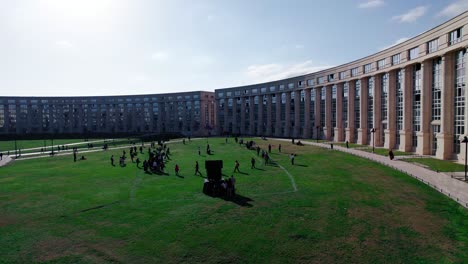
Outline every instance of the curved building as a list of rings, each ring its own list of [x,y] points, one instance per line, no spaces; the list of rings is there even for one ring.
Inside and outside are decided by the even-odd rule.
[[[176,134],[188,136],[206,136],[211,134],[215,127],[215,107],[214,92],[193,92],[143,95],[109,96],[79,97],[0,97],[0,135],[13,137],[58,135],[114,135],[163,134]]]
[[[371,145],[426,155],[432,155],[441,159],[453,159],[464,160],[464,149],[467,144],[460,143],[468,131],[468,110],[466,106],[466,52],[468,45],[468,11],[428,31],[395,46],[358,60],[326,70],[292,78],[259,84],[216,90],[217,114],[217,133],[243,134],[265,136],[324,139],[339,142],[347,141],[360,144]]]

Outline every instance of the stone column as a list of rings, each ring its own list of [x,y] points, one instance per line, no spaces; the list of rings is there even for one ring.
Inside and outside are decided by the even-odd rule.
[[[397,134],[396,127],[396,80],[397,76],[396,75],[397,71],[389,71],[389,76],[387,106],[387,129],[384,131],[385,135],[385,143],[384,147],[388,149],[392,149],[395,147],[396,139],[396,132]]]
[[[301,133],[300,128],[301,128],[300,111],[301,111],[300,106],[301,100],[300,102],[301,97],[301,93],[300,90],[296,90],[294,96],[295,94],[294,101],[294,137],[297,138],[301,137]]]
[[[250,135],[254,135],[255,130],[254,127],[255,124],[254,119],[254,96],[250,96],[249,109],[249,133]]]
[[[421,114],[420,118],[421,122],[420,127],[420,131],[417,132],[417,146],[416,153],[422,155],[431,155],[431,135],[430,130],[432,115],[432,60],[425,60],[421,65],[421,108],[420,112]]]
[[[291,127],[290,129],[291,124],[290,117],[290,106],[291,96],[290,92],[286,92],[285,109],[285,119],[284,132],[283,136],[286,137],[290,137],[290,132],[289,134]]]
[[[310,110],[311,94],[311,90],[309,89],[304,89],[304,120],[303,137],[305,138],[309,138],[311,137],[310,132]]]
[[[267,120],[266,135],[270,137],[273,136],[272,133],[272,96],[273,95],[269,94],[265,97],[267,97],[267,106],[266,104],[267,110],[266,108],[267,114]]]
[[[369,130],[367,126],[368,112],[368,78],[362,78],[361,81],[361,86],[360,107],[360,127],[358,130],[358,142],[356,143],[363,145],[367,145],[368,139],[367,141],[368,137]]]
[[[257,135],[260,136],[264,136],[264,132],[263,127],[264,129],[263,120],[263,95],[258,95],[258,104],[257,123]]]
[[[355,124],[355,97],[356,95],[355,80],[348,82],[348,116],[347,121],[348,119],[348,124],[345,130],[346,130],[346,136],[345,140],[349,142],[354,142],[355,134],[354,136]]]
[[[280,137],[282,136],[281,131],[281,93],[276,93],[275,98],[276,98],[276,102],[275,107],[276,107],[275,112],[276,121],[275,128],[275,135],[276,137]]]
[[[337,83],[337,89],[336,94],[337,92],[336,105],[336,120],[335,135],[334,140],[335,142],[339,142],[344,141],[343,116],[343,83],[339,83],[338,85]]]
[[[325,86],[325,128],[324,130],[326,139],[329,140],[333,140],[332,137],[332,127],[332,87],[330,86]]]
[[[441,90],[441,120],[440,133],[436,134],[437,144],[436,157],[440,159],[451,159],[453,152],[453,133],[454,111],[454,93],[455,59],[454,54],[447,54],[442,57],[441,73],[440,74],[441,82],[443,86]]]
[[[374,127],[376,130],[373,134],[373,139],[376,147],[379,147],[383,145],[383,140],[381,136],[382,134],[383,136],[382,129],[383,129],[382,122],[381,104],[382,88],[382,75],[380,74],[374,76],[374,84],[373,105],[374,105],[373,110],[373,121]]]
[[[412,65],[404,67],[406,68],[402,70],[402,77],[403,81],[402,85],[403,91],[403,130],[400,130],[400,144],[399,151],[412,152],[412,118],[413,120],[412,107]]]
[[[245,103],[245,97],[241,97],[241,104],[240,121],[240,131],[241,135],[244,135],[245,133],[245,114],[246,110]]]
[[[320,115],[321,94],[321,87],[316,87],[315,90],[316,93],[315,98],[315,112],[314,110],[315,118],[315,126],[320,126],[321,120]],[[319,131],[319,134],[315,136],[318,138],[320,138],[320,129],[321,130],[324,128],[320,127],[318,133]],[[317,129],[315,128],[314,129],[315,133],[317,133]]]

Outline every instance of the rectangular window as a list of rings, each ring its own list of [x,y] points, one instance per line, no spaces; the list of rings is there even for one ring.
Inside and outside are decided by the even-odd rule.
[[[343,124],[346,129],[348,126],[348,106],[349,88],[349,83],[347,82],[343,84],[343,101],[342,99],[343,109],[342,107],[343,113],[342,117],[343,119]]]
[[[313,86],[314,84],[314,80],[313,79],[309,79],[308,81],[307,79],[307,85],[309,86]]]
[[[403,81],[403,73],[400,69],[397,73],[396,84],[396,123],[397,127],[396,140],[397,147],[400,143],[400,132],[403,128],[403,85],[402,87]]]
[[[466,50],[461,50],[456,53],[455,58],[455,66],[454,103],[454,136],[453,140],[455,153],[460,153],[460,141],[459,139],[461,135],[464,135],[465,118],[464,114],[465,110],[465,100],[466,78]]]
[[[380,70],[384,68],[385,68],[386,63],[386,59],[381,59],[383,60],[379,60],[377,63],[377,67],[379,71]]]
[[[252,89],[252,94],[254,94],[258,93],[258,89],[256,88],[254,89]]]
[[[387,120],[388,110],[387,104],[388,98],[388,83],[389,75],[390,74],[386,73],[382,75],[381,82],[381,120]]]
[[[226,93],[227,97],[230,97],[232,94],[232,92],[228,92]]]
[[[358,75],[358,68],[357,67],[352,69],[351,70],[351,76],[354,77]]]
[[[342,71],[344,72],[340,72],[339,75],[339,79],[342,80],[346,78],[346,72]]]
[[[332,74],[328,75],[328,82],[333,82],[335,79],[335,74]]]
[[[438,50],[438,39],[433,39],[435,40],[432,40],[428,42],[427,43],[427,53],[432,53]]]
[[[322,77],[318,77],[318,81],[317,79],[318,84],[323,84],[325,80],[323,76]]]
[[[441,74],[441,69],[442,61],[441,57],[433,60],[432,73],[432,120],[440,120],[441,118],[441,90],[442,86],[440,74]]]
[[[369,73],[371,71],[372,67],[370,63],[365,65],[364,64],[363,70],[364,68],[364,73]]]
[[[266,87],[262,87],[264,88],[261,88],[261,93],[266,93],[267,92],[267,88]]]
[[[461,41],[462,39],[462,28],[459,28],[449,33],[449,46],[452,45],[453,45]]]
[[[288,85],[288,89],[293,89],[294,87],[294,83],[289,83]]]
[[[420,130],[421,124],[421,91],[422,87],[421,83],[422,79],[421,72],[421,64],[416,64],[418,65],[414,65],[413,72],[413,114],[412,145],[413,147],[417,147],[417,134]]]
[[[354,129],[354,133],[355,137],[352,141],[356,142],[358,134],[358,133],[357,129],[360,128],[360,107],[361,87],[361,81],[359,80],[358,79],[355,83],[355,97],[354,99],[355,107],[354,117],[355,115]]]
[[[279,90],[282,90],[280,91],[284,90],[285,86],[286,85],[282,84],[279,86]]]
[[[297,87],[303,87],[304,85],[304,81],[298,81],[297,85],[299,86]]]
[[[367,128],[370,129],[374,128],[373,116],[374,104],[374,77],[370,77],[368,80],[368,88],[367,86],[368,94],[368,113]],[[368,144],[370,143],[371,137],[368,137]]]
[[[392,56],[392,65],[396,65],[400,64],[400,56],[401,58],[400,54],[396,54]]]
[[[410,60],[412,60],[418,58],[419,54],[419,47],[414,47],[416,48],[413,48],[408,51],[409,59]]]
[[[275,86],[272,86],[269,88],[270,92],[274,92],[275,90]]]

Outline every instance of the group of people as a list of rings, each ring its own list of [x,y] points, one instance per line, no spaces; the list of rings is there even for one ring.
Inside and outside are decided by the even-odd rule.
[[[211,181],[208,179],[204,179],[203,193],[214,196],[222,196],[227,198],[228,199],[234,198],[235,196],[235,190],[236,180],[232,174],[228,179],[224,178],[219,181]]]

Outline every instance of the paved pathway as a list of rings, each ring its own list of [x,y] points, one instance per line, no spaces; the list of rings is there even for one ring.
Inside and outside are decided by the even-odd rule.
[[[398,160],[391,160],[387,157],[368,152],[357,150],[352,148],[348,149],[344,147],[334,145],[334,149],[354,155],[369,159],[403,172],[417,179],[430,186],[436,190],[451,198],[466,208],[468,208],[468,183],[460,180],[443,173],[438,173],[428,169],[406,162]],[[303,144],[316,146],[330,149],[330,143],[320,143],[301,141]],[[277,140],[291,142],[291,139],[274,139]]]
[[[10,157],[4,154],[2,158],[2,160],[0,160],[0,167],[4,166],[13,161],[14,160]]]

